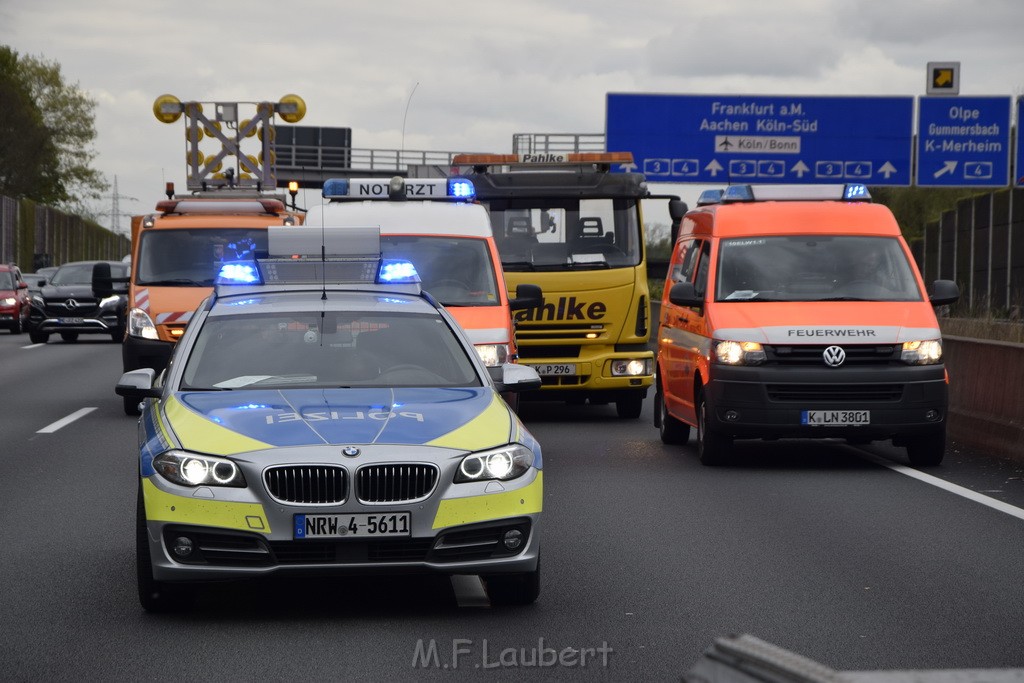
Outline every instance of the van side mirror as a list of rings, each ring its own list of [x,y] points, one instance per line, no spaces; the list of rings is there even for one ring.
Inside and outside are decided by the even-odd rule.
[[[689,307],[704,307],[704,298],[697,294],[693,283],[689,282],[680,282],[673,285],[669,291],[669,301],[675,305]]]
[[[930,303],[934,306],[948,305],[956,302],[960,296],[960,292],[958,286],[954,281],[948,280],[937,280],[933,282],[929,296]]]
[[[101,262],[93,265],[92,274],[92,288],[95,297],[102,299],[111,296],[114,292],[113,287],[110,264]]]
[[[542,305],[543,301],[542,289],[539,285],[529,284],[519,284],[516,289],[516,296],[509,301],[510,308],[512,311],[536,308]]]

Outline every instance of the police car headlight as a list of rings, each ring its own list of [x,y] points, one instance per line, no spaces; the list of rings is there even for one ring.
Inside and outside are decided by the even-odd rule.
[[[177,450],[171,450],[160,454],[153,459],[153,467],[162,476],[173,483],[185,486],[219,486],[242,487],[246,485],[244,477],[235,463],[229,459],[206,455],[200,455]]]
[[[128,318],[128,335],[153,340],[157,340],[158,336],[156,328],[150,317],[144,310],[137,308],[132,308],[129,313]]]
[[[901,355],[901,360],[908,364],[919,365],[936,364],[941,362],[942,354],[941,340],[935,340],[913,341],[903,343]]]
[[[487,367],[493,367],[499,366],[507,362],[509,356],[508,345],[502,344],[479,344],[474,347],[478,355]]]
[[[640,376],[652,374],[653,363],[652,359],[617,359],[612,361],[611,366],[611,371],[613,376]]]
[[[525,473],[532,465],[534,461],[534,455],[531,450],[520,444],[511,444],[503,448],[468,455],[463,459],[455,476],[455,482],[460,483],[487,480],[510,480],[518,477]]]
[[[719,363],[731,365],[758,365],[766,362],[766,355],[761,344],[756,342],[719,341],[715,345],[715,358]]]

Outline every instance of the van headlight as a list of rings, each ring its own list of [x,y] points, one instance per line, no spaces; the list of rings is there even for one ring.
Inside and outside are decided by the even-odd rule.
[[[520,444],[511,444],[505,447],[467,455],[460,464],[454,480],[457,483],[488,480],[510,480],[518,477],[525,473],[532,465],[534,461],[534,452]]]
[[[157,455],[153,460],[153,468],[167,480],[183,486],[216,486],[245,487],[246,483],[241,471],[233,461],[226,458],[195,454],[177,450],[170,450]]]
[[[144,310],[137,308],[132,308],[129,313],[128,318],[128,335],[153,340],[158,340],[157,330],[150,317]]]
[[[933,340],[915,341],[904,342],[902,346],[901,361],[908,364],[917,365],[921,365],[936,364],[941,362],[942,353],[941,340],[937,339]]]
[[[714,355],[717,362],[730,365],[760,365],[766,361],[766,354],[761,344],[757,342],[739,342],[726,340],[715,343],[714,348]]]
[[[487,367],[493,367],[500,366],[506,362],[509,356],[508,345],[504,344],[477,344],[474,347],[478,355]]]

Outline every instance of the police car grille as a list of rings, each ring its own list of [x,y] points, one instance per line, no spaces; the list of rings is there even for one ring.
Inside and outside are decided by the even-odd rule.
[[[881,365],[898,361],[901,349],[893,345],[854,345],[836,344],[834,345],[795,345],[791,346],[775,345],[765,346],[767,364],[790,365],[824,365],[824,351],[831,346],[838,346],[843,349],[846,355],[843,365]]]
[[[280,502],[302,504],[338,504],[347,498],[347,478],[345,468],[326,465],[294,465],[269,468],[264,472],[264,479],[268,492]]]
[[[359,501],[365,503],[392,503],[412,501],[428,497],[432,492],[438,480],[438,470],[434,465],[420,464],[397,464],[395,465],[376,465],[360,468],[356,474],[356,494]]]
[[[901,401],[903,392],[903,385],[899,384],[768,384],[766,387],[769,400],[779,402],[831,402],[836,403]]]

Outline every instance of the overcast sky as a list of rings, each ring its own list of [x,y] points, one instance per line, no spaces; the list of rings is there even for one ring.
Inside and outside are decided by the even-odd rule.
[[[97,101],[96,167],[112,182],[117,175],[121,213],[148,213],[161,198],[165,180],[185,190],[185,124],[162,125],[151,115],[154,98],[167,92],[184,101],[276,101],[289,92],[302,96],[309,111],[300,125],[351,128],[354,148],[423,150],[511,152],[515,133],[603,133],[608,92],[693,94],[828,95],[924,95],[928,61],[960,61],[962,95],[1024,95],[1024,0],[638,0],[522,0],[514,2],[317,0],[221,2],[110,0],[0,0],[0,41],[20,53],[59,62],[66,82],[77,84]],[[674,189],[691,203],[699,188],[681,184]],[[97,209],[110,212],[109,196]]]

